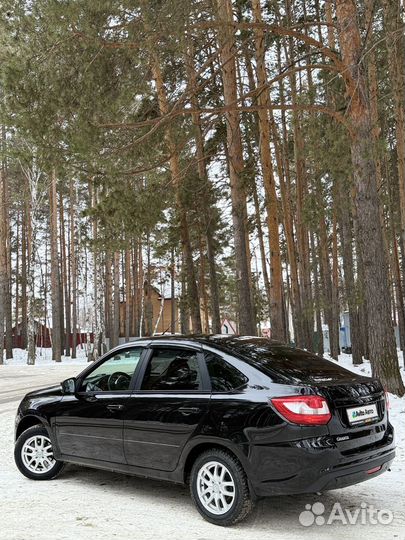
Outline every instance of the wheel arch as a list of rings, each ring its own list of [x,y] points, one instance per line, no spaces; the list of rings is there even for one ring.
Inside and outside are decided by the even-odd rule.
[[[238,460],[249,479],[249,472],[246,465],[246,458],[243,453],[230,444],[221,440],[204,440],[196,443],[187,449],[183,456],[182,477],[183,482],[187,484],[193,464],[199,455],[207,450],[214,449],[225,451],[230,454]]]
[[[18,424],[15,434],[15,440],[17,440],[22,433],[33,426],[38,425],[44,427],[48,432],[52,439],[52,435],[46,421],[42,418],[32,414],[30,414],[23,417]]]

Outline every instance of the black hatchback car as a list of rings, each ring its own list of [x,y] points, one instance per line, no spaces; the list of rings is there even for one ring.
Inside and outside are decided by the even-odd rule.
[[[360,376],[315,355],[261,338],[247,337],[203,336],[199,337],[164,336],[137,340],[116,348],[88,367],[76,378],[69,379],[57,386],[29,393],[20,404],[16,420],[15,460],[20,471],[28,478],[42,480],[55,478],[67,462],[142,476],[189,484],[192,497],[199,511],[207,520],[219,525],[230,525],[244,518],[258,497],[322,491],[355,484],[387,471],[395,455],[393,427],[389,423],[384,390],[378,380]]]

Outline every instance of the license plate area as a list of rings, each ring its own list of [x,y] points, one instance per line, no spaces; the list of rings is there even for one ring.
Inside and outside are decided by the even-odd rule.
[[[347,408],[346,411],[349,424],[353,426],[358,425],[367,424],[379,419],[379,415],[377,406],[376,402],[371,404],[354,407]]]

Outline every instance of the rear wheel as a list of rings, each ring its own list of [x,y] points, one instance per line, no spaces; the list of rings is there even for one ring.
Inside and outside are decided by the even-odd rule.
[[[191,496],[200,513],[204,518],[212,523],[223,526],[230,526],[244,519],[250,512],[253,506],[250,494],[246,475],[241,465],[237,459],[226,451],[211,449],[198,456],[192,468],[190,479]]]
[[[60,473],[64,466],[63,462],[55,460],[53,453],[53,447],[47,431],[43,426],[37,425],[28,429],[21,434],[16,442],[14,454],[16,464],[21,473],[28,478],[36,480],[48,480],[54,478]]]

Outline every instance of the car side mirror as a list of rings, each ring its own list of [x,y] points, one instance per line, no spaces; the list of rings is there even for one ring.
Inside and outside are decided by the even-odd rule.
[[[74,377],[65,380],[61,383],[62,391],[63,394],[68,395],[74,395],[76,392],[77,379]]]

